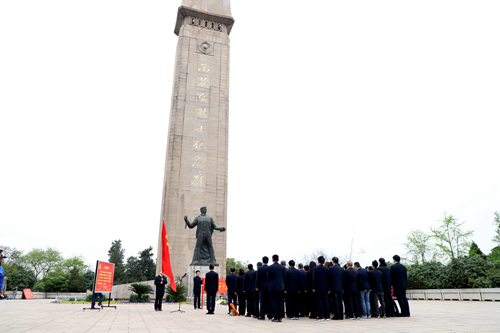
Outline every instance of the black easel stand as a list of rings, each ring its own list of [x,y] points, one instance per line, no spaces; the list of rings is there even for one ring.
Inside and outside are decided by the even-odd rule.
[[[179,303],[179,309],[177,310],[171,311],[171,313],[176,312],[185,313],[185,311],[181,310],[181,304],[179,301],[178,305]]]
[[[101,309],[105,308],[103,307],[111,308],[111,307],[115,308],[116,311],[117,307],[118,306],[111,306],[110,303],[111,297],[111,293],[109,293],[108,301],[108,305],[107,306],[101,305]]]

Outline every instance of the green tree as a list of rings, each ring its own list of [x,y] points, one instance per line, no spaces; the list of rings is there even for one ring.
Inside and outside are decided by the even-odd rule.
[[[124,249],[122,249],[122,244],[121,240],[114,240],[108,252],[109,262],[115,264],[114,276],[114,280],[113,284],[121,284],[127,282],[127,278],[125,270],[124,259]]]
[[[71,292],[83,292],[87,291],[85,289],[83,276],[78,269],[79,268],[72,268],[69,274],[68,283],[68,291]]]
[[[493,223],[496,227],[495,234],[493,238],[492,237],[492,241],[500,245],[500,212],[496,211],[498,212],[494,212],[494,223]]]
[[[407,234],[407,240],[404,244],[408,256],[407,260],[414,264],[424,264],[432,258],[433,259],[435,258],[435,254],[434,247],[432,243],[432,236],[419,229],[415,230],[412,230],[408,236]]]
[[[10,263],[1,263],[5,271],[5,274],[8,278],[8,282],[7,286],[10,291],[17,286],[19,290],[26,288],[33,288],[36,282],[36,278],[32,270],[30,270],[21,265]]]
[[[439,228],[431,228],[431,233],[436,242],[436,244],[443,254],[451,259],[456,258],[467,253],[467,249],[471,246],[468,240],[473,234],[473,230],[464,231],[462,229],[465,222],[458,222],[458,219],[453,217],[453,215],[448,215],[444,212],[444,217]]]
[[[41,281],[41,285],[43,286],[43,290],[41,291],[48,292],[68,292],[68,282],[69,282],[67,277],[63,275],[52,273],[48,275],[43,277]]]
[[[239,268],[247,269],[248,264],[247,262],[237,261],[233,258],[227,258],[226,261],[226,276],[230,274],[230,268],[235,268],[237,273]]]
[[[421,264],[407,265],[408,272],[408,276],[407,289],[431,289],[448,288],[449,286],[445,280],[447,267],[439,262],[434,261]]]
[[[480,256],[484,259],[486,259],[486,255],[480,250],[477,244],[473,241],[472,242],[469,251],[469,257],[475,256],[476,255]]]
[[[153,251],[152,253],[153,248],[151,246],[140,252],[139,253],[139,258],[138,262],[141,272],[144,277],[145,280],[154,280],[156,272],[156,265],[154,260],[153,259]]]
[[[93,271],[89,270],[87,270],[83,275],[82,277],[84,282],[84,291],[90,290],[92,291],[93,289],[95,274]]]
[[[488,256],[488,260],[495,261],[500,263],[500,246],[497,246],[492,249],[490,254]]]
[[[479,256],[467,257],[463,256],[458,258],[453,258],[447,266],[445,279],[451,288],[491,288],[500,287],[500,271],[495,264],[483,259]]]
[[[132,256],[127,259],[127,262],[125,266],[125,270],[127,278],[127,283],[129,283],[145,281],[145,277],[142,274],[141,268],[138,260],[137,257]]]
[[[30,251],[22,257],[22,262],[32,269],[37,279],[41,278],[48,275],[50,273],[60,264],[64,261],[60,251],[50,247],[47,247],[45,250],[40,248],[35,248]]]

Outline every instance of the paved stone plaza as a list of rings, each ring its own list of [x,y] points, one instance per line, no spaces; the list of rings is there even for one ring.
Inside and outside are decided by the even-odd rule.
[[[55,304],[47,300],[0,301],[0,332],[16,333],[21,332],[37,333],[50,332],[153,332],[304,332],[328,332],[332,331],[355,332],[500,332],[500,302],[411,301],[412,318],[375,319],[350,321],[346,320],[339,322],[335,321],[321,322],[302,318],[298,321],[284,320],[282,324],[242,317],[229,317],[225,306],[216,306],[216,315],[207,315],[205,310],[193,310],[191,306],[183,304],[182,308],[187,311],[182,314],[178,312],[172,313],[178,306],[169,304],[164,306],[163,312],[155,312],[152,305],[118,305],[118,309],[105,309],[101,311],[82,311],[82,305],[68,304]]]

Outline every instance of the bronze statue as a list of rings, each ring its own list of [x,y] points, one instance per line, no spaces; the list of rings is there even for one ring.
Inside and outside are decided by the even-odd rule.
[[[219,266],[216,262],[212,239],[213,231],[218,230],[223,233],[226,229],[225,227],[217,227],[212,217],[206,215],[207,211],[207,206],[200,207],[201,214],[194,219],[193,223],[190,223],[187,216],[184,216],[185,224],[191,229],[198,225],[196,233],[197,241],[191,265],[206,265],[213,264]]]

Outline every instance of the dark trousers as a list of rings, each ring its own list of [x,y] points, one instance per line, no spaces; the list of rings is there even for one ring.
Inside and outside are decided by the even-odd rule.
[[[300,315],[305,317],[309,316],[309,309],[307,300],[308,294],[304,291],[302,291],[299,295],[299,303]]]
[[[238,309],[239,315],[244,316],[246,311],[246,300],[245,293],[241,292],[239,293],[238,294]]]
[[[254,309],[254,305],[253,292],[246,292],[245,295],[247,307],[247,315],[255,315]]]
[[[287,294],[287,316],[290,317],[299,317],[299,293],[295,293],[289,292]]]
[[[372,294],[374,309],[374,316],[376,317],[381,316],[385,316],[386,314],[386,308],[384,298],[384,294],[379,292],[380,293],[373,292],[372,290]],[[381,310],[379,313],[379,300],[381,305],[380,310]]]
[[[102,293],[94,293],[92,301],[92,306],[90,307],[94,308],[95,307],[95,303],[98,297],[99,297],[98,307],[99,306],[101,306],[103,301],[104,297]],[[15,299],[15,291],[14,294],[13,299]]]
[[[394,288],[394,294],[397,298],[400,309],[401,316],[410,317],[410,313],[408,301],[406,295],[406,289],[399,289]]]
[[[230,312],[231,308],[230,304],[232,303],[235,307],[236,309],[237,301],[237,295],[234,293],[228,293],[228,312]]]
[[[271,319],[270,308],[269,295],[269,291],[265,290],[266,291],[259,291],[260,307],[259,317],[261,318],[265,318],[266,313],[267,314],[269,319]]]
[[[283,304],[284,306],[283,297],[283,291],[271,291],[269,292],[271,304],[271,316],[275,319],[279,319],[283,318],[284,314]]]
[[[209,313],[214,313],[215,308],[215,304],[216,292],[207,292],[207,309]]]
[[[316,292],[317,304],[318,317],[321,318],[329,318],[329,311],[330,313],[329,307],[328,296],[328,292]]]
[[[358,296],[356,292],[350,292],[350,291],[344,293],[345,301],[345,308],[346,316],[350,318],[359,317],[360,317],[358,301]]]
[[[259,310],[260,308],[260,292],[256,291],[254,293],[253,291],[254,308],[253,307],[254,312],[253,315],[254,317],[258,317],[260,312]]]
[[[391,293],[390,291],[388,292],[384,292],[384,299],[386,307],[386,315],[389,317],[393,317],[395,314]]]
[[[197,291],[193,291],[194,299],[194,308],[197,309],[197,308],[200,309],[201,290]]]
[[[164,292],[156,292],[156,294],[154,306],[155,310],[161,310],[162,308],[162,301],[164,294]]]
[[[342,292],[340,291],[334,291],[330,293],[332,300],[332,302],[331,311],[333,315],[333,319],[338,320],[343,320],[343,309]]]
[[[309,310],[309,317],[312,318],[317,318],[317,299],[315,294],[311,289],[307,294],[307,302]]]

